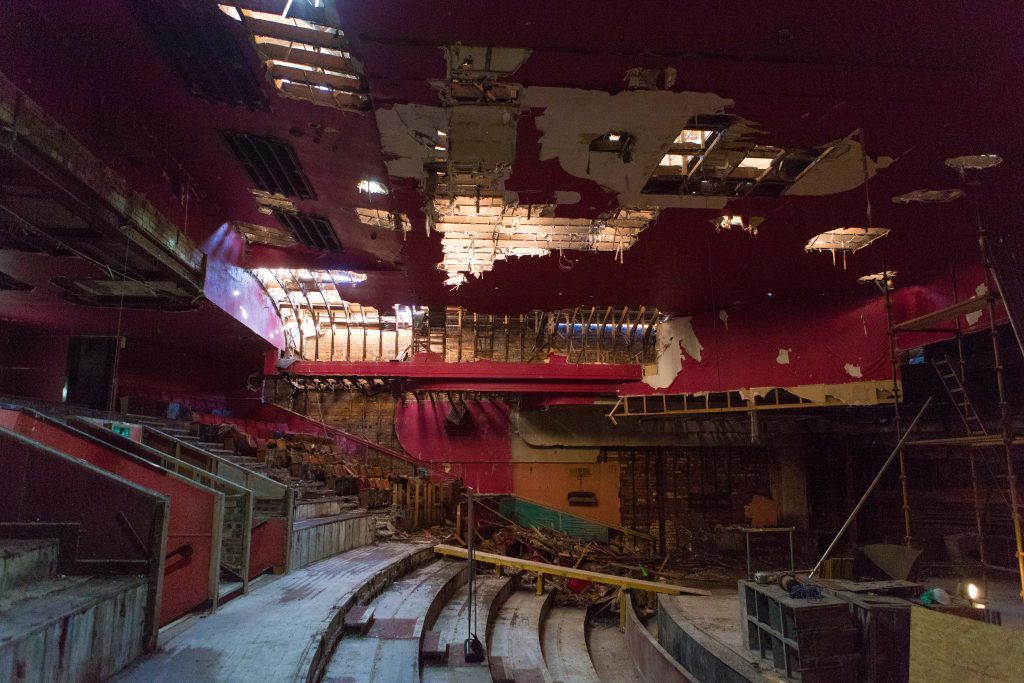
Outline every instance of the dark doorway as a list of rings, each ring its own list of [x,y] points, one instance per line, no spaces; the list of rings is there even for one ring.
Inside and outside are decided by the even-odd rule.
[[[68,385],[66,402],[99,410],[107,410],[109,406],[117,348],[116,338],[106,337],[72,337],[69,342],[68,361]]]

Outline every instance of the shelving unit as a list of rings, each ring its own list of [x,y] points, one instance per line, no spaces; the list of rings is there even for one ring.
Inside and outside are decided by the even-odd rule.
[[[860,656],[857,651],[857,631],[851,620],[849,604],[829,595],[811,599],[793,599],[777,585],[763,585],[750,581],[740,581],[738,585],[740,599],[743,645],[756,653],[786,679],[814,683],[821,682],[840,683],[857,681]]]

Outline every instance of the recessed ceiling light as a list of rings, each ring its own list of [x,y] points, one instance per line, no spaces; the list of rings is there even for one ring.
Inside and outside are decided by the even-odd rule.
[[[618,142],[622,140],[622,135],[623,134],[619,133],[612,132],[607,134],[607,138],[609,142]]]
[[[360,180],[357,186],[358,190],[370,194],[379,194],[384,195],[388,194],[388,190],[383,184],[378,181],[369,179]]]

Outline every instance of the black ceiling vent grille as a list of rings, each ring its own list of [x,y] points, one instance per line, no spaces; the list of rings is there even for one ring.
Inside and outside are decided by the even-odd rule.
[[[266,107],[266,101],[262,90],[236,39],[228,28],[229,19],[219,10],[216,2],[197,2],[193,0],[147,0],[131,3],[139,13],[143,24],[162,53],[195,95],[235,106],[242,106],[252,110]]]
[[[306,246],[313,249],[332,252],[341,252],[342,248],[335,233],[332,225],[328,219],[306,214],[275,210],[275,214],[283,226],[290,231],[297,241]]]
[[[273,138],[234,132],[223,132],[224,137],[231,151],[242,165],[256,187],[261,190],[290,197],[305,199],[315,199],[316,195],[308,179],[302,170],[297,157],[290,143]]]
[[[19,291],[32,291],[34,286],[17,279],[5,273],[0,272],[0,290]]]

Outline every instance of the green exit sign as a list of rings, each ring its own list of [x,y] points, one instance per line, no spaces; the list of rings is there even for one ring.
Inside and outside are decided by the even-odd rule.
[[[125,423],[112,423],[111,428],[114,433],[124,437],[130,437],[130,425]]]

